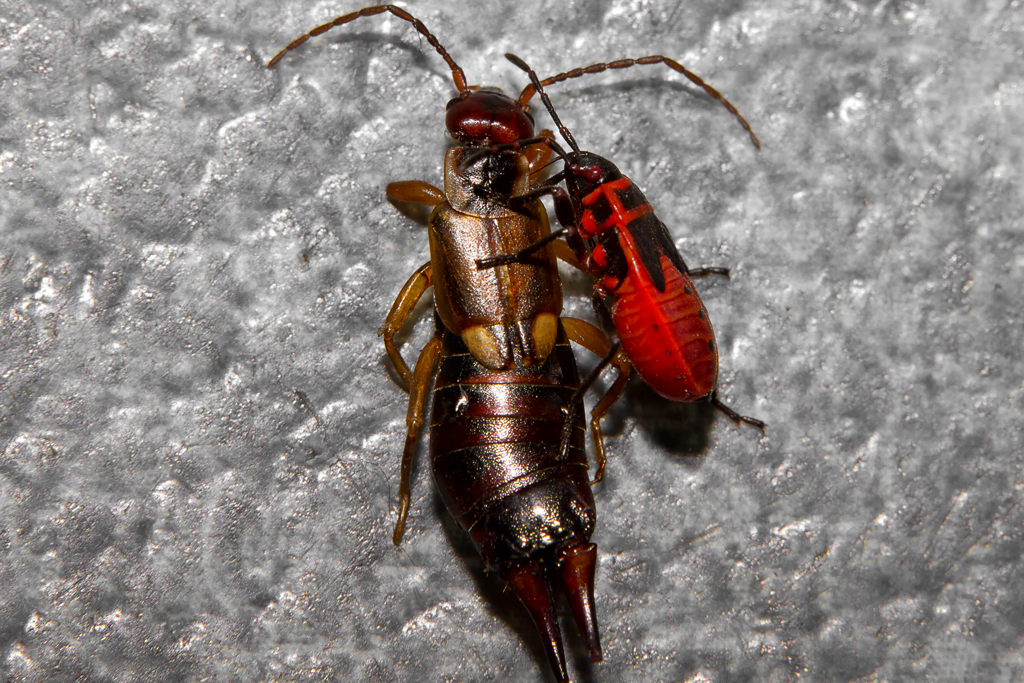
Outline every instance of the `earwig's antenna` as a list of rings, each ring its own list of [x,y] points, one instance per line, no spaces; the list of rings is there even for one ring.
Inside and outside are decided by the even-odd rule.
[[[548,85],[589,74],[602,72],[609,69],[620,69],[640,65],[663,64],[684,75],[694,83],[704,89],[707,94],[719,102],[734,116],[749,135],[755,147],[761,149],[760,141],[745,118],[741,115],[736,107],[717,90],[696,74],[677,62],[662,55],[651,55],[635,59],[627,58],[605,63],[598,63],[561,73],[538,82],[534,82],[524,88],[517,101],[523,107],[536,92],[541,92],[541,86]]]
[[[462,93],[468,90],[466,79],[463,71],[436,38],[419,19],[415,17],[402,8],[394,5],[374,5],[337,17],[331,21],[316,27],[305,34],[293,40],[267,63],[267,68],[272,68],[283,58],[286,53],[302,45],[311,37],[317,36],[335,27],[343,25],[353,21],[358,18],[380,14],[384,12],[388,12],[401,19],[412,23],[416,30],[424,36],[446,62],[450,68],[456,88]]]

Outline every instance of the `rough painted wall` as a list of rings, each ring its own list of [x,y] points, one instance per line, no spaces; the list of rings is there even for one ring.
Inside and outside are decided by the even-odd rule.
[[[386,182],[417,178],[440,184],[444,106],[453,89],[447,69],[425,40],[397,18],[372,17],[314,40],[269,71],[262,65],[291,38],[356,5],[349,2],[127,2],[7,3],[0,18],[0,680],[17,681],[549,681],[550,675],[525,612],[481,567],[470,544],[440,505],[425,467],[416,470],[411,523],[402,548],[391,545],[407,397],[392,380],[376,331],[404,280],[428,257],[424,229],[384,200]],[[635,382],[608,423],[608,479],[598,488],[598,601],[607,661],[589,668],[570,637],[574,676],[595,683],[626,681],[1020,681],[1024,632],[1022,424],[1024,253],[1021,221],[1024,15],[1019,2],[770,2],[409,2],[474,81],[518,91],[526,79],[500,55],[513,50],[545,74],[608,59],[659,52],[680,59],[734,100],[762,138],[760,154],[721,107],[668,69],[639,68],[552,87],[555,104],[583,147],[611,158],[644,189],[691,265],[729,265],[733,277],[699,282],[721,344],[723,399],[770,424],[764,437],[703,407],[671,406]],[[568,312],[589,316],[587,279],[565,270]],[[431,326],[426,304],[403,352],[413,359]]]

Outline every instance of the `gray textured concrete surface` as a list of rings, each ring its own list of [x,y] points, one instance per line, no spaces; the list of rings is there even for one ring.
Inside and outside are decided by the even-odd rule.
[[[386,182],[416,178],[440,183],[444,106],[453,88],[443,62],[405,22],[381,16],[326,34],[269,71],[262,65],[284,44],[317,23],[360,6],[351,2],[15,2],[0,9],[0,677],[17,681],[550,681],[546,663],[521,606],[488,575],[418,467],[409,532],[401,549],[391,546],[406,398],[390,375],[376,331],[404,279],[428,257],[423,229],[384,200]],[[680,59],[725,92],[749,118],[766,147],[757,154],[728,113],[667,69],[635,69],[551,88],[561,114],[584,147],[614,159],[644,189],[691,264],[731,266],[732,279],[700,282],[722,349],[721,391],[734,408],[770,423],[764,437],[701,408],[666,404],[635,382],[610,420],[608,479],[597,488],[598,601],[607,661],[589,667],[577,639],[568,637],[575,681],[627,681],[1021,681],[1024,677],[1022,450],[1024,250],[1021,221],[1024,15],[1019,2],[612,1],[551,3],[410,3],[473,81],[518,90],[525,78],[500,56],[513,50],[545,74],[606,59],[660,52]],[[587,316],[586,281],[566,271],[568,311]],[[402,347],[413,357],[431,327],[426,315]]]

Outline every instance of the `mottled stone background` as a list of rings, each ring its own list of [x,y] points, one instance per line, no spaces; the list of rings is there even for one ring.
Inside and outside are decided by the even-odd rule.
[[[409,534],[400,550],[391,546],[406,398],[388,371],[376,330],[405,278],[428,257],[424,230],[385,201],[385,183],[414,177],[439,182],[450,74],[429,45],[401,20],[380,16],[325,35],[269,71],[262,64],[294,36],[359,4],[338,1],[14,2],[0,11],[0,679],[10,681],[551,681],[532,627],[516,601],[487,574],[418,467]],[[556,106],[583,146],[613,159],[644,189],[691,264],[732,266],[732,279],[701,282],[722,350],[721,394],[736,408],[770,423],[765,436],[705,409],[666,404],[636,382],[610,421],[608,480],[598,488],[599,600],[606,661],[590,668],[574,635],[569,637],[575,681],[1020,681],[1024,675],[1022,408],[1022,161],[1024,12],[1019,1],[525,1],[482,3],[409,2],[474,81],[518,90],[526,79],[500,56],[513,50],[546,74],[595,61],[660,52],[681,59],[734,99],[766,145],[758,154],[722,107],[666,68],[635,69],[552,87]],[[568,311],[588,316],[587,281],[566,271]],[[413,357],[431,327],[428,314],[407,338],[406,355]]]

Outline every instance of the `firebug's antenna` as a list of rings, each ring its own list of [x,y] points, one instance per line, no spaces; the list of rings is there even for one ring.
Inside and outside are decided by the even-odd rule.
[[[576,154],[580,153],[580,149],[573,136],[560,120],[547,94],[543,89],[543,85],[535,71],[520,58],[512,53],[505,53],[505,57],[516,66],[528,74],[532,84],[523,90],[524,95],[531,87],[538,93],[562,136]],[[524,98],[522,93],[517,101],[520,106],[525,106],[530,97]],[[533,91],[529,91],[532,98]]]

